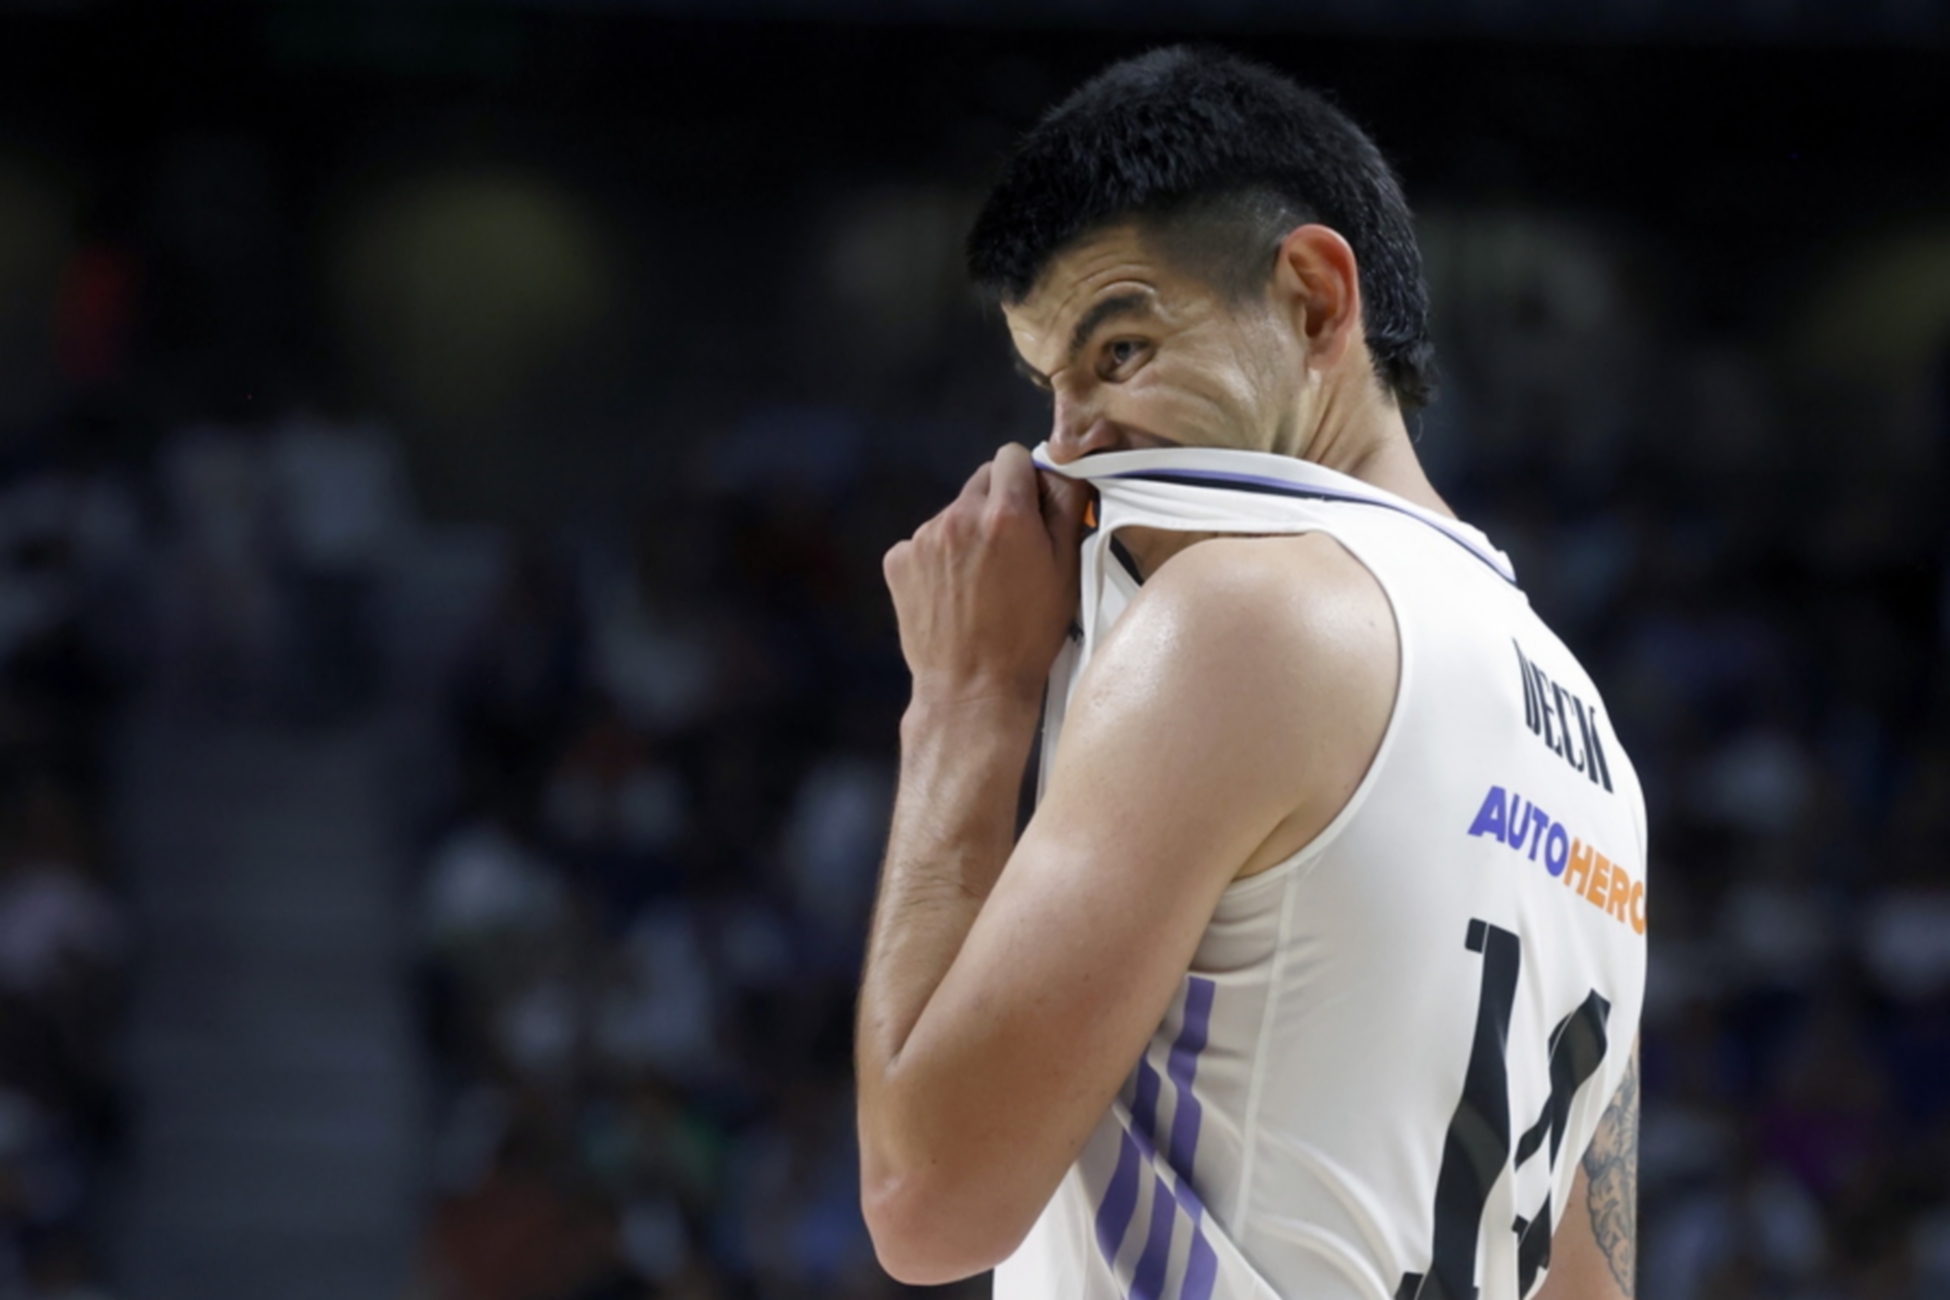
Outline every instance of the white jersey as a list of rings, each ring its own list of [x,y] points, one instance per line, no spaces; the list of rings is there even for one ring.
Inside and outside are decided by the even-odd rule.
[[[1123,1089],[1021,1247],[994,1275],[997,1300],[1516,1300],[1539,1286],[1580,1159],[1625,1072],[1639,1021],[1645,968],[1645,824],[1641,790],[1590,678],[1531,610],[1505,558],[1477,531],[1341,474],[1287,457],[1204,448],[1097,454],[1058,471],[1099,488],[1099,529],[1084,541],[1080,632],[1051,679],[1043,779],[1077,674],[1138,587],[1112,538],[1125,525],[1234,534],[1328,533],[1371,571],[1392,605],[1401,649],[1393,715],[1371,767],[1343,810],[1296,856],[1226,889],[1172,1005]]]

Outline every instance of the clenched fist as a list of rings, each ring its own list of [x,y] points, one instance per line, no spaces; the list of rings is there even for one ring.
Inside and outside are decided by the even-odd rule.
[[[1035,468],[1026,449],[1011,443],[974,474],[949,506],[888,552],[883,567],[896,609],[903,651],[913,677],[915,700],[959,704],[990,701],[1035,704],[1073,620],[1078,606],[1079,551],[1088,486]]]

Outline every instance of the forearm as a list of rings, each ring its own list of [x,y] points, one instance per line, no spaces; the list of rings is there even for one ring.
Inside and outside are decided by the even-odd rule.
[[[989,939],[984,913],[1012,855],[1018,787],[1034,734],[1041,692],[1079,606],[1078,562],[1088,490],[1065,479],[1041,480],[1025,449],[1009,445],[971,476],[954,502],[889,551],[883,564],[916,694],[902,725],[901,778],[864,973],[856,1038],[863,1208],[883,1265],[903,1282],[938,1283],[986,1268],[1007,1251],[1021,1214],[1005,1189],[997,1191],[967,1149],[985,1133],[969,1095],[987,1073],[968,1066],[990,1052],[995,981],[973,956]]]
[[[1037,719],[1034,704],[1004,699],[954,706],[917,702],[903,719],[901,776],[863,979],[856,1044],[862,1120],[863,1161],[869,1177],[904,1164],[901,1117],[910,1107],[888,1094],[897,1085],[904,1048],[957,954],[1011,852],[1021,776],[1030,751]]]

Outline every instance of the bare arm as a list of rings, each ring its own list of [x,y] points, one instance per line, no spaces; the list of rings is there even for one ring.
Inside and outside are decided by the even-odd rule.
[[[1031,746],[1037,714],[1017,701],[959,707],[916,701],[903,720],[900,780],[864,971],[856,1038],[864,1206],[888,1270],[913,1282],[947,1280],[961,1271],[950,1264],[945,1277],[933,1277],[913,1255],[927,1253],[928,1223],[915,1221],[885,1231],[905,1207],[931,1204],[941,1193],[933,1184],[939,1175],[955,1176],[933,1150],[930,1118],[907,1109],[931,1104],[910,1082],[920,1063],[909,1063],[907,1048],[923,1013],[960,952],[1010,853],[1022,770]]]
[[[1638,1051],[1635,1043],[1629,1067],[1581,1161],[1569,1204],[1552,1240],[1552,1264],[1536,1300],[1634,1300],[1637,1252],[1637,1175],[1640,1104]]]
[[[907,1282],[942,1282],[993,1266],[1015,1249],[1112,1100],[1178,989],[1221,892],[1235,876],[1292,835],[1295,848],[1346,802],[1386,724],[1395,681],[1394,628],[1384,598],[1368,573],[1329,540],[1284,542],[1277,564],[1267,543],[1211,541],[1192,548],[1156,573],[1101,647],[1072,701],[1045,798],[1018,845],[1008,846],[1013,799],[1034,713],[1009,689],[969,705],[926,666],[944,656],[925,630],[959,577],[916,538],[935,577],[895,588],[917,696],[902,727],[906,755],[861,1000],[857,1053],[863,1206],[883,1265]],[[995,606],[959,634],[1008,619]],[[1003,585],[1012,606],[1031,599],[1018,581]]]
[[[916,1076],[925,1070],[925,1053],[908,1050],[921,1018],[960,952],[1010,853],[1020,779],[1037,723],[1040,690],[1075,611],[1082,493],[1069,482],[1041,483],[1021,448],[1007,448],[974,475],[954,503],[887,554],[885,568],[914,682],[912,701],[903,719],[900,778],[863,976],[855,1043],[863,1201],[883,1264],[909,1281],[941,1281],[982,1266],[961,1266],[955,1241],[941,1241],[952,1225],[929,1213],[957,1172],[942,1161],[934,1135],[944,1117]]]

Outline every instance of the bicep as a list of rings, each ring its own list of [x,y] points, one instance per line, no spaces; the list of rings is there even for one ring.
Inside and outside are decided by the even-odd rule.
[[[1224,888],[1292,803],[1277,763],[1250,770],[1258,754],[1223,753],[1222,735],[1244,727],[1252,710],[1242,701],[1227,702],[1198,684],[1197,648],[1182,646],[1166,680],[1144,680],[1156,648],[1125,642],[1107,647],[1079,692],[1055,756],[1049,788],[909,1042],[908,1053],[980,1065],[957,1080],[965,1141],[976,1147],[1010,1151],[1013,1166],[1004,1195],[1020,1210],[1040,1207],[1110,1103],[1168,1007]]]
[[[1372,579],[1324,540],[1304,584],[1261,549],[1210,542],[1166,566],[1101,647],[1072,699],[1046,793],[941,989],[953,1000],[982,1001],[1015,1016],[1014,1023],[1055,1041],[1111,1051],[1120,1081],[1165,1009],[1225,888],[1265,842],[1300,809],[1339,804],[1348,772],[1364,764],[1387,713],[1366,706],[1393,689],[1392,655],[1376,655],[1375,634],[1393,638],[1392,624],[1364,618],[1378,591],[1342,589]]]
[[[1637,1253],[1637,1167],[1640,1102],[1638,1056],[1636,1045],[1626,1075],[1607,1108],[1590,1145],[1581,1160],[1568,1205],[1552,1240],[1552,1263],[1536,1300],[1634,1300]]]

